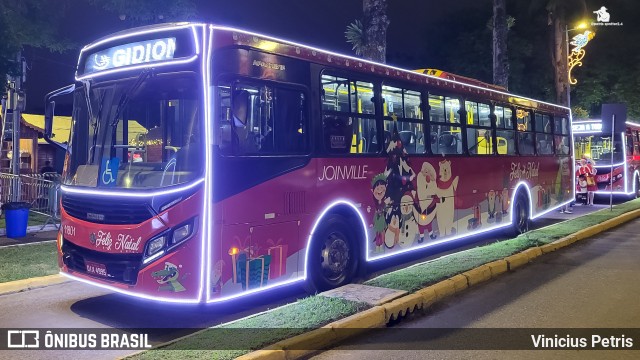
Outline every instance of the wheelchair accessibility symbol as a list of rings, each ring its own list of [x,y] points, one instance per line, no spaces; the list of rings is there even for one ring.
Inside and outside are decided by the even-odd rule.
[[[116,186],[117,175],[119,166],[120,159],[115,157],[111,159],[102,159],[102,170],[100,178],[101,184],[103,186]]]

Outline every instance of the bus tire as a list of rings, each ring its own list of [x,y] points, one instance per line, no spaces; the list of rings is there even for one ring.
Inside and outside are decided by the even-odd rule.
[[[307,281],[307,291],[311,293],[319,292],[345,285],[351,281],[358,267],[358,258],[357,249],[354,242],[354,235],[346,220],[342,216],[336,215],[332,215],[320,225],[315,234],[310,245],[307,269],[309,275]]]
[[[640,179],[638,176],[634,176],[634,192],[630,195],[630,199],[632,200],[635,199],[640,198]]]
[[[530,221],[529,206],[529,202],[523,191],[521,191],[516,195],[513,206],[512,213],[513,217],[510,232],[514,237],[529,231]]]

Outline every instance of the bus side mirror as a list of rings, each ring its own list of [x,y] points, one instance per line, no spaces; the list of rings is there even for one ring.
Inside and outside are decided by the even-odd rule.
[[[52,134],[55,105],[55,101],[50,101],[45,104],[44,125],[44,138],[51,138]]]
[[[66,150],[66,145],[55,141],[50,138],[53,136],[53,125],[55,110],[55,102],[53,99],[56,97],[71,94],[75,90],[75,86],[76,85],[72,84],[51,92],[45,96],[45,104],[44,125],[44,129],[43,138],[49,143],[59,148]]]

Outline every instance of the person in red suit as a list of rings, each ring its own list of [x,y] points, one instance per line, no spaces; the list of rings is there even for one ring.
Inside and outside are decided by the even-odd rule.
[[[584,175],[586,179],[587,183],[587,205],[592,206],[595,194],[595,191],[597,191],[597,187],[595,179],[596,169],[594,165],[593,160],[583,157],[580,161],[580,165],[576,172],[578,177]]]

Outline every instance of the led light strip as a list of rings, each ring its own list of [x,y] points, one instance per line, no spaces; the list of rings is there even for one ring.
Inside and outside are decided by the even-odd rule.
[[[196,299],[178,299],[162,297],[156,297],[137,292],[134,292],[115,287],[108,285],[92,281],[63,272],[60,272],[60,274],[73,280],[75,280],[94,286],[112,291],[118,293],[129,296],[150,300],[172,303],[191,304],[195,304],[200,301]]]
[[[209,75],[211,51],[211,46],[207,47],[207,39],[210,45],[211,40],[207,38],[207,30],[205,25],[201,25],[202,35],[202,47],[207,56],[203,57],[201,65],[202,71],[202,84],[205,126],[205,179],[209,179],[209,181],[205,181],[204,186],[205,188],[203,201],[202,233],[200,259],[200,288],[198,294],[198,301],[202,302],[208,298],[210,290],[210,260],[207,261],[212,248],[211,241],[211,225],[213,221],[211,217],[212,200],[212,169],[211,165],[212,159],[212,153],[210,146],[212,139],[212,135],[211,131],[212,127],[210,113],[210,77]],[[211,30],[208,35],[211,36]],[[208,271],[205,275],[205,270]]]
[[[189,63],[195,61],[200,53],[200,46],[196,30],[196,26],[204,28],[205,24],[191,23],[179,23],[166,27],[149,29],[131,32],[124,34],[108,37],[86,46],[81,50],[78,58],[78,62],[75,74],[75,80],[80,81],[101,76],[122,72],[131,71],[144,68],[155,67],[160,67],[183,64]],[[152,34],[178,30],[186,28],[190,28],[193,36],[195,55],[185,59],[181,59],[162,62],[154,62],[130,66],[124,66],[119,68],[95,72],[82,76],[78,76],[78,71],[80,67],[80,61],[83,57],[83,54],[89,50],[106,43],[141,35]]]
[[[112,191],[97,189],[87,189],[75,187],[74,186],[62,185],[60,188],[64,193],[103,196],[109,196],[132,197],[140,198],[158,196],[182,192],[195,187],[204,182],[204,177],[185,186],[158,191],[150,192],[139,192],[117,191]]]
[[[194,187],[203,182],[205,183],[205,194],[203,202],[203,210],[204,216],[202,227],[201,245],[199,271],[200,269],[199,287],[196,298],[192,299],[178,299],[146,295],[142,293],[125,290],[115,287],[75,276],[64,272],[60,272],[63,276],[88,284],[106,289],[126,295],[156,301],[175,303],[186,303],[190,304],[201,303],[204,297],[205,277],[205,253],[207,250],[207,236],[209,232],[205,231],[207,223],[207,214],[209,210],[210,189],[206,188],[208,183],[210,187],[210,182],[205,182],[204,177],[190,184],[179,188],[153,192],[135,193],[119,191],[88,190],[65,186],[60,186],[64,192],[104,196],[143,197],[149,197],[174,193],[183,191]],[[202,61],[203,75],[203,82],[202,86],[204,95],[203,97],[207,126],[209,121],[208,112],[209,105],[208,100],[208,81],[205,79],[207,66],[204,59]],[[161,256],[155,255],[143,262],[146,266]],[[204,25],[202,25],[203,31],[203,48],[206,44],[206,35],[204,29]],[[210,173],[209,164],[208,159],[205,168],[205,176]],[[206,130],[206,137],[210,135],[209,130]],[[209,158],[210,154],[206,150],[206,157]],[[193,35],[197,38],[195,30]],[[163,250],[160,254],[165,255]]]
[[[625,132],[621,132],[621,137],[623,152],[623,158],[625,161],[621,163],[610,165],[605,165],[595,166],[595,168],[610,168],[609,178],[609,184],[611,185],[611,189],[609,191],[605,190],[598,190],[593,193],[597,194],[603,194],[626,195],[631,195],[636,191],[635,187],[636,187],[635,181],[638,171],[635,171],[633,177],[633,191],[629,192],[628,179],[628,169],[626,147],[626,139]],[[624,166],[623,174],[622,178],[624,182],[625,188],[624,192],[620,191],[613,191],[613,183],[611,179],[613,176],[614,167],[618,167],[620,166]]]
[[[440,81],[452,83],[470,87],[476,89],[487,91],[512,97],[515,96],[519,98],[537,103],[545,104],[556,108],[560,108],[570,110],[568,107],[561,106],[554,104],[521,96],[470,84],[444,78],[437,77],[408,70],[359,58],[354,57],[298,43],[291,41],[278,38],[253,32],[225,26],[213,26],[214,29],[236,32],[246,34],[252,36],[256,36],[294,46],[303,47],[311,50],[325,53],[329,55],[341,57],[352,60],[404,72],[414,75],[418,75]]]
[[[189,63],[195,61],[199,56],[195,55],[189,58],[176,60],[151,62],[138,65],[125,66],[107,70],[95,72],[85,75],[78,77],[77,75],[75,78],[76,81],[80,81],[84,80],[108,75],[118,73],[153,67],[153,68],[170,66]]]

